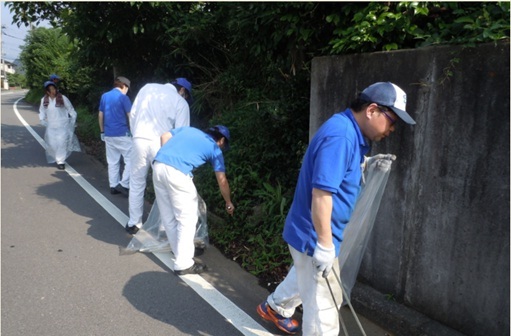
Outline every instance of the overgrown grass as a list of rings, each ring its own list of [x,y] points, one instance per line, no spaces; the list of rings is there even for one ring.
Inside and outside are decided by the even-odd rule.
[[[210,124],[223,124],[228,126],[231,132],[231,150],[225,154],[226,172],[232,192],[232,200],[236,208],[234,216],[228,216],[224,209],[224,202],[220,194],[212,169],[206,164],[195,173],[195,183],[199,192],[208,205],[208,211],[216,215],[209,220],[211,241],[227,256],[236,261],[246,270],[264,280],[264,284],[280,282],[287,272],[291,259],[287,245],[282,238],[283,227],[286,215],[291,203],[302,157],[305,150],[308,136],[308,114],[291,118],[282,117],[280,102],[267,102],[256,104],[241,104],[213,119]],[[295,133],[283,132],[282,129],[294,129]]]

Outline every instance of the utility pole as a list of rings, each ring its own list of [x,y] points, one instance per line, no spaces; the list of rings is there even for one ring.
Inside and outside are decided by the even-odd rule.
[[[5,84],[7,79],[6,74],[4,62],[4,54],[3,50],[4,44],[3,37],[5,26],[6,25],[2,25],[1,28],[0,41],[1,47],[0,51],[1,61],[1,70],[0,72],[1,86],[2,90],[6,85]]]

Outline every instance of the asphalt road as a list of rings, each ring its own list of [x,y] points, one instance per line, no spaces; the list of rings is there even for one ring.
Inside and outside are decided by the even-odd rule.
[[[68,158],[66,171],[58,170],[55,165],[46,163],[42,139],[45,129],[39,125],[37,109],[21,100],[25,92],[2,92],[1,101],[1,279],[1,335],[6,336],[36,335],[40,336],[123,335],[207,335],[220,336],[253,335],[282,335],[274,326],[261,320],[255,311],[255,307],[268,296],[267,290],[259,286],[256,278],[242,270],[236,263],[225,258],[211,245],[200,258],[211,270],[201,275],[176,276],[171,272],[172,262],[169,254],[140,254],[120,255],[120,248],[126,247],[131,239],[122,226],[127,222],[128,200],[121,195],[109,195],[106,167],[92,157],[82,153],[74,153]],[[359,315],[367,336],[384,336],[390,334]],[[349,335],[363,335],[355,324],[348,320]]]

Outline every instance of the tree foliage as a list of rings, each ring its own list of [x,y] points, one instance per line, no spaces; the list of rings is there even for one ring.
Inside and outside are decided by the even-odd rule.
[[[12,73],[7,73],[8,83],[9,81],[9,86],[16,87],[26,87],[26,80],[25,75],[22,74],[17,72],[17,73],[10,74]]]
[[[49,79],[50,74],[57,73],[64,75],[68,71],[67,65],[72,46],[67,36],[63,35],[60,29],[37,28],[30,31],[25,40],[25,46],[20,55],[20,59],[23,65],[25,71],[27,84],[31,87],[42,87],[43,83]]]

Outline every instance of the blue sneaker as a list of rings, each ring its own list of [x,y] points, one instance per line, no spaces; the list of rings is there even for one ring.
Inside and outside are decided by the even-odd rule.
[[[276,312],[268,305],[267,301],[266,301],[257,306],[257,313],[264,319],[272,322],[281,330],[289,334],[295,334],[299,328],[299,324],[297,320],[290,318],[286,318],[280,315]]]

